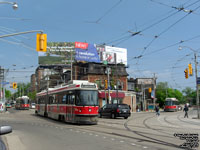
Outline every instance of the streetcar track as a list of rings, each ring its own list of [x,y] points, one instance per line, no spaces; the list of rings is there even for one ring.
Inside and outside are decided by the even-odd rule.
[[[140,139],[143,141],[154,143],[163,145],[176,148],[185,149],[183,148],[182,148],[178,145],[164,141],[156,139],[157,138],[154,138],[144,135],[137,131],[131,130],[128,126],[128,122],[131,120],[129,120],[124,123],[124,127],[129,131],[142,137],[146,138],[148,139]]]

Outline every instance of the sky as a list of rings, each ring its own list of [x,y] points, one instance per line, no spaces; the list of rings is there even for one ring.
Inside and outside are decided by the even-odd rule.
[[[17,11],[12,9],[12,5],[0,3],[0,35],[35,30],[43,30],[47,35],[47,42],[75,42],[75,41],[99,44],[105,44],[111,46],[126,48],[128,55],[128,66],[127,71],[130,78],[151,78],[155,75],[158,82],[167,82],[170,88],[182,90],[187,87],[196,88],[195,75],[185,79],[184,71],[191,62],[194,70],[195,66],[194,53],[199,54],[200,42],[200,0],[109,0],[28,0],[16,0],[18,7]],[[6,81],[11,82],[30,82],[30,75],[34,73],[35,69],[38,65],[38,54],[36,50],[36,33],[30,33],[11,37],[0,38],[0,66],[9,70],[6,75]],[[179,50],[179,46],[182,46],[182,50]],[[199,57],[197,57],[197,62],[199,61]],[[199,70],[199,64],[196,69]]]

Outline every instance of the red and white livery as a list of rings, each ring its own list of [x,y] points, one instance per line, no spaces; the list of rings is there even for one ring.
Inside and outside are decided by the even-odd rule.
[[[16,103],[15,108],[17,109],[21,109],[19,110],[23,109],[23,110],[27,109],[28,110],[30,106],[29,97],[27,96],[21,96],[23,97],[19,97],[16,99]]]
[[[178,100],[175,98],[166,98],[165,100],[165,104],[164,111],[169,111],[167,112],[172,111],[178,111]]]
[[[97,124],[98,118],[98,111],[99,107],[98,96],[98,89],[96,84],[83,80],[74,80],[69,83],[60,85],[53,88],[50,88],[37,94],[36,108],[35,113],[43,116],[67,122],[82,124]]]

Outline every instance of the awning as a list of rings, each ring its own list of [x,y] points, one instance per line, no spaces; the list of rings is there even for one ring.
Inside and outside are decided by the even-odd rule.
[[[116,97],[120,98],[124,98],[125,97],[125,93],[122,92],[110,91],[110,94],[111,98],[118,98]],[[101,91],[102,92],[99,92],[98,96],[99,94],[99,98],[105,98],[105,92]],[[106,97],[108,97],[108,92],[106,92]]]

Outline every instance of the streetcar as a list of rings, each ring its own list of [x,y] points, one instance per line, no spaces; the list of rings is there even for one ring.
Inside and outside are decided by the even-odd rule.
[[[178,100],[175,98],[166,98],[165,100],[165,104],[164,111],[169,112],[173,112],[178,111]]]
[[[30,101],[28,96],[21,96],[23,97],[18,97],[16,100],[15,108],[21,110],[28,110],[30,106],[29,104],[29,100]]]
[[[99,108],[98,95],[98,91],[97,84],[89,82],[85,80],[73,80],[66,84],[62,84],[54,87],[55,88],[49,88],[46,90],[42,91],[36,95],[36,107],[35,112],[36,114],[65,122],[80,124],[97,124],[98,120],[98,112]]]

